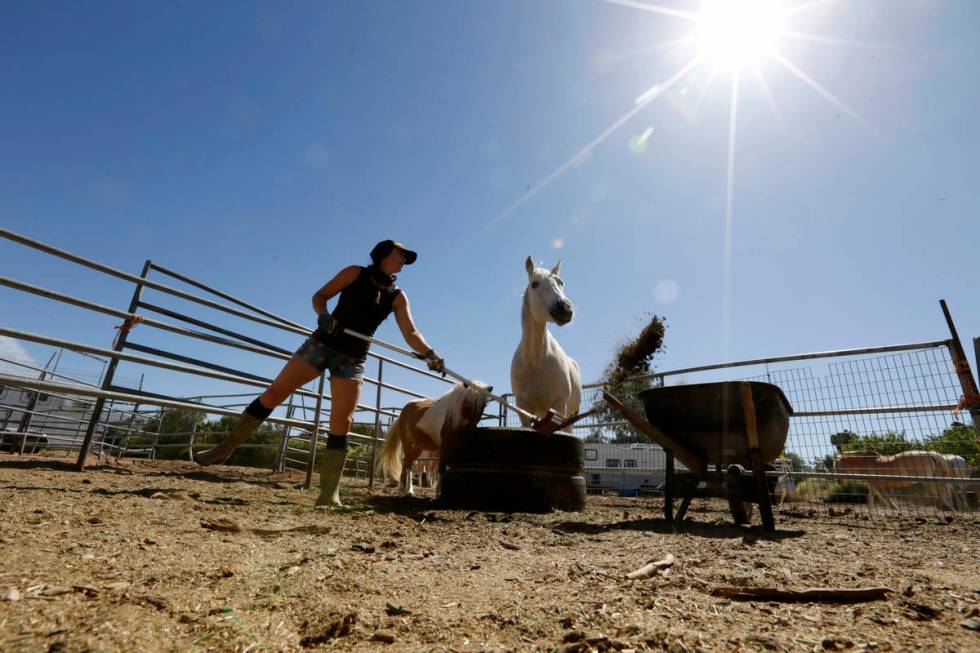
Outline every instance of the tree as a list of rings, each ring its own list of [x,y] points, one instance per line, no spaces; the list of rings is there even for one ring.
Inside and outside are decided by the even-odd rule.
[[[822,457],[815,458],[813,462],[813,470],[817,472],[832,472],[835,468],[835,456],[829,454]]]
[[[789,464],[792,471],[809,471],[810,467],[799,454],[792,452],[785,452],[783,455]]]
[[[844,430],[831,436],[830,441],[836,448],[838,452],[842,452],[846,446],[852,445],[860,439],[860,436],[848,430]]]
[[[589,435],[590,441],[598,442],[609,441],[616,443],[637,443],[650,441],[648,436],[624,420],[623,416],[605,401],[599,398],[596,404],[598,411],[596,415],[596,423],[613,425],[594,428]],[[606,386],[606,390],[625,404],[642,415],[644,410],[638,395],[642,390],[652,387],[649,375],[611,382]]]
[[[936,451],[940,453],[960,456],[972,467],[980,467],[980,444],[977,431],[974,427],[966,425],[960,422],[954,422],[939,435],[926,437],[923,441],[923,447],[928,450]]]
[[[955,421],[939,435],[927,436],[920,441],[909,440],[904,432],[887,432],[883,434],[872,433],[862,436],[846,430],[832,435],[830,440],[840,454],[857,451],[870,451],[882,456],[888,456],[912,450],[923,450],[960,456],[972,467],[980,467],[980,443],[975,428]],[[828,455],[814,459],[814,467],[816,471],[833,471],[835,455]]]
[[[871,433],[865,436],[853,435],[854,439],[838,448],[841,453],[856,451],[871,451],[884,456],[892,455],[922,447],[914,442],[908,440],[904,432],[889,432],[882,434]]]

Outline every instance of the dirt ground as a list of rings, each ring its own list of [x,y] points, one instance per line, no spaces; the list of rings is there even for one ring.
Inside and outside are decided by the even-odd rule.
[[[890,525],[868,521],[836,524],[799,508],[777,514],[779,533],[767,537],[757,528],[732,527],[722,505],[695,501],[688,520],[674,528],[662,520],[660,500],[591,497],[586,512],[537,515],[436,511],[429,499],[371,495],[363,482],[349,482],[345,494],[352,509],[340,512],[313,508],[314,494],[297,488],[301,476],[225,466],[204,470],[189,463],[130,461],[74,473],[62,459],[5,456],[0,461],[0,651],[17,651],[590,651],[627,650],[677,653],[703,651],[980,651],[980,608],[979,519],[970,517],[902,519]],[[716,586],[801,588],[886,586],[894,590],[883,600],[847,605],[734,601],[711,595]],[[676,559],[665,575],[627,581],[626,574],[669,553]]]

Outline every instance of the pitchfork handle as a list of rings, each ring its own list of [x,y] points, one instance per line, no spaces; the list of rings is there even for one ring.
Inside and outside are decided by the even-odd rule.
[[[524,417],[536,421],[537,417],[531,413],[507,401],[503,398],[447,368],[442,368],[445,374],[465,384],[470,387],[482,392],[494,400]],[[419,360],[424,360],[425,356],[421,354],[381,340],[361,334],[350,329],[344,328],[343,333],[352,336]]]

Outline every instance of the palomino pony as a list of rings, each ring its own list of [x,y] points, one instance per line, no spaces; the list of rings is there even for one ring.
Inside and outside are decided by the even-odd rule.
[[[943,454],[943,457],[946,461],[951,476],[962,479],[970,479],[970,468],[966,461],[963,457],[953,454]],[[969,510],[969,503],[967,497],[967,493],[969,486],[967,482],[953,484],[952,489],[954,504],[960,509],[965,510]]]
[[[940,477],[951,476],[948,462],[942,454],[931,451],[907,451],[891,456],[882,456],[870,451],[844,452],[837,460],[837,470],[845,473],[902,476]],[[874,505],[876,494],[888,507],[895,508],[895,503],[886,492],[907,488],[919,482],[914,480],[884,479],[880,480],[865,480],[869,488],[868,499],[868,506]],[[956,510],[953,495],[953,489],[950,483],[922,481],[924,487],[930,490],[942,509]]]
[[[578,413],[582,394],[580,370],[577,362],[566,354],[547,328],[548,321],[562,326],[569,323],[573,316],[572,304],[565,296],[563,282],[559,276],[561,261],[551,270],[535,268],[530,256],[526,261],[528,284],[524,292],[521,316],[522,338],[512,359],[511,384],[517,405],[538,417],[544,417],[550,409],[566,417]],[[529,426],[531,421],[521,416],[523,426]]]
[[[458,382],[437,400],[426,398],[414,400],[406,404],[387,432],[385,444],[377,468],[379,473],[398,485],[399,492],[413,496],[412,466],[424,451],[438,451],[443,438],[456,432],[475,427],[480,420],[488,400],[487,393]],[[404,450],[404,462],[399,456]],[[485,390],[491,388],[480,384]]]

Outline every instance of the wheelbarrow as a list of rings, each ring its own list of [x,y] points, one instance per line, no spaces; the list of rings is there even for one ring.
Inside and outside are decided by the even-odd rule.
[[[651,388],[637,394],[644,404],[647,420],[606,391],[604,398],[631,423],[663,448],[666,454],[665,519],[674,521],[673,503],[675,498],[683,499],[675,519],[682,520],[693,497],[713,497],[727,499],[732,517],[737,524],[749,523],[753,504],[758,504],[764,529],[773,532],[775,527],[765,468],[781,454],[787,437],[792,408],[779,386],[760,382],[722,382]],[[675,459],[684,465],[687,470],[675,470]]]

